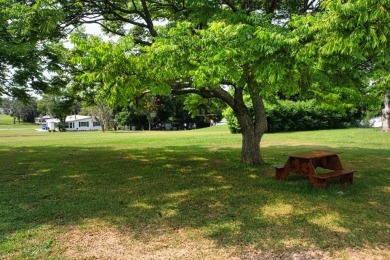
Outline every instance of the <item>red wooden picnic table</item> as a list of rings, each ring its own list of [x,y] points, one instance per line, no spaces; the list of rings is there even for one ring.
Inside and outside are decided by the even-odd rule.
[[[319,188],[326,188],[328,181],[338,180],[342,183],[347,183],[352,184],[354,171],[344,169],[339,158],[338,153],[329,151],[310,151],[298,153],[288,155],[288,161],[283,165],[275,166],[276,179],[281,180],[285,180],[291,172],[300,175],[304,175],[308,177],[314,187]],[[318,174],[315,169],[319,167],[330,170],[329,172]]]

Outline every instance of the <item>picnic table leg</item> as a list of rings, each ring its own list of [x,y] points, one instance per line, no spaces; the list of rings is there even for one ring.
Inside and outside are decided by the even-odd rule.
[[[290,160],[290,159],[283,165],[276,165],[275,168],[275,175],[276,179],[281,180],[285,180],[288,176],[291,171]]]
[[[284,180],[288,177],[289,173],[288,170],[287,172],[283,165],[277,165],[279,166],[275,166],[275,175],[276,179],[280,180]]]
[[[310,178],[310,182],[311,182],[313,187],[316,188],[320,188],[325,189],[327,187],[327,183],[326,179],[321,179],[314,177],[316,176],[311,176]]]
[[[351,173],[346,174],[340,177],[340,183],[345,183],[352,184],[353,182],[353,173],[355,172],[351,172]]]
[[[343,168],[340,160],[338,156],[339,155],[333,155],[328,157],[327,158],[326,165],[323,166],[323,168],[334,170],[343,170]]]

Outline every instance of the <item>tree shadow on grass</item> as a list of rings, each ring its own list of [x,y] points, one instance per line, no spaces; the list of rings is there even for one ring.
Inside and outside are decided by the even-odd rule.
[[[248,167],[236,162],[240,151],[236,149],[209,149],[197,146],[114,150],[109,148],[60,147],[42,147],[0,150],[2,170],[0,177],[0,231],[4,242],[7,235],[44,224],[59,226],[77,225],[86,219],[101,219],[119,228],[130,228],[134,239],[147,240],[164,230],[191,228],[201,230],[205,237],[213,240],[220,246],[254,246],[261,249],[296,248],[309,245],[322,249],[388,245],[389,226],[389,183],[388,168],[383,168],[383,163],[374,168],[368,162],[375,158],[382,159],[385,151],[364,149],[343,148],[344,154],[342,159],[346,167],[359,166],[354,185],[332,185],[326,190],[313,189],[307,180],[293,177],[283,182],[275,181],[272,166]],[[281,147],[268,147],[263,150],[270,162],[287,159],[279,155]],[[318,148],[307,146],[307,150]],[[289,147],[293,151],[299,147]]]

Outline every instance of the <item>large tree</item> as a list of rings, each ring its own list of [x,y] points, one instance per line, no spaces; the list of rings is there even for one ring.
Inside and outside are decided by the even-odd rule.
[[[74,14],[69,21],[82,15],[86,18],[83,22],[99,22],[106,31],[122,37],[116,42],[105,42],[95,37],[88,37],[80,33],[73,39],[78,49],[73,60],[83,67],[84,74],[79,78],[88,83],[95,82],[103,96],[113,95],[116,100],[142,97],[148,92],[183,94],[197,94],[205,98],[218,98],[234,109],[242,130],[242,162],[249,164],[258,164],[263,162],[259,146],[261,139],[267,128],[267,124],[264,107],[264,99],[272,98],[277,92],[282,91],[286,94],[295,93],[300,90],[298,69],[294,64],[290,42],[286,38],[290,30],[286,24],[293,14],[303,15],[320,11],[318,1],[274,1],[267,0],[249,1],[118,1],[114,3],[106,1],[84,1],[82,6],[77,6],[68,1],[62,3]],[[249,95],[253,111],[244,103],[244,95]]]
[[[241,161],[248,164],[258,164],[263,162],[259,145],[267,126],[264,105],[264,100],[273,100],[280,94],[314,98],[338,106],[362,102],[362,98],[375,91],[372,82],[384,82],[388,76],[388,64],[384,58],[384,50],[388,49],[388,33],[389,5],[388,1],[339,0],[335,1],[298,0],[294,1],[272,0],[244,1],[152,1],[143,0],[130,2],[86,1],[74,10],[67,0],[67,8],[89,19],[83,22],[99,22],[107,32],[122,36],[118,42],[104,42],[96,38],[88,38],[81,34],[75,37],[78,53],[73,60],[86,69],[81,78],[88,83],[94,82],[98,83],[100,93],[113,95],[117,101],[140,97],[150,92],[182,94],[197,94],[205,98],[216,98],[224,102],[233,109],[240,125],[243,137]],[[249,104],[243,100],[247,97]]]

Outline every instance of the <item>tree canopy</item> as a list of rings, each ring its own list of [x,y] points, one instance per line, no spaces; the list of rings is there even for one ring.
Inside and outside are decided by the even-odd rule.
[[[61,27],[63,11],[53,8],[53,1],[18,1],[0,0],[0,94],[6,94],[24,99],[26,99],[29,91],[35,91],[41,93],[48,90],[50,86],[49,79],[45,73],[56,69],[57,60],[57,56],[53,47],[53,43],[64,37],[67,31]]]
[[[298,60],[309,61],[316,75],[326,74],[331,76],[328,84],[333,84],[334,81],[343,80],[335,85],[339,88],[331,90],[339,90],[344,86],[345,96],[349,96],[359,101],[363,98],[368,98],[368,95],[360,95],[362,90],[374,97],[382,96],[389,84],[389,59],[386,58],[386,54],[389,50],[390,31],[388,27],[390,20],[390,3],[386,0],[367,0],[331,1],[327,0],[322,2],[322,11],[313,16],[295,17],[290,24],[293,29],[292,33],[303,43],[296,56]],[[354,92],[356,85],[361,87],[360,92]],[[330,91],[321,91],[325,94]]]

